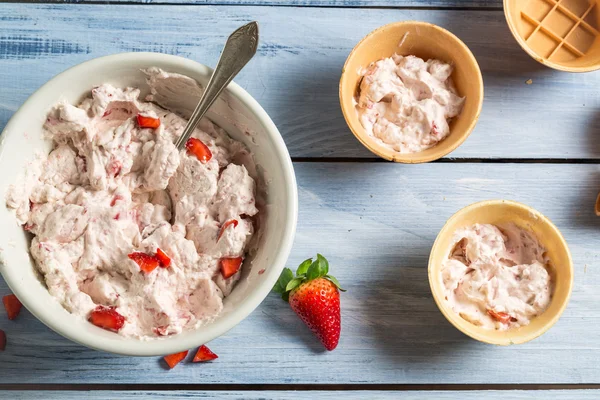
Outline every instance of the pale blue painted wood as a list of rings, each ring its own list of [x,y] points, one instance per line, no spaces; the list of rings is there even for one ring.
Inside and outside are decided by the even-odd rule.
[[[71,66],[94,57],[125,51],[155,51],[181,55],[214,66],[226,35],[243,22],[255,19],[260,21],[262,38],[258,55],[236,79],[261,103],[281,130],[293,157],[373,157],[354,137],[346,126],[339,107],[338,82],[343,64],[352,47],[368,32],[385,23],[410,19],[425,20],[449,28],[470,46],[482,67],[486,89],[486,96],[480,121],[469,139],[450,156],[455,157],[496,158],[573,158],[600,159],[600,97],[597,92],[600,82],[600,73],[572,74],[553,71],[535,62],[518,45],[507,28],[502,11],[415,10],[397,9],[310,8],[243,6],[78,5],[0,4],[0,128],[4,126],[16,108],[33,92],[51,77]],[[529,79],[533,80],[532,86],[524,83]]]
[[[502,0],[133,0],[135,2],[146,4],[186,4],[209,5],[265,5],[299,7],[398,7],[431,8],[435,7],[444,8],[502,8]],[[84,3],[98,0],[51,0],[48,2],[65,3]],[[110,0],[111,3],[131,3],[132,0]]]
[[[513,391],[370,391],[345,392],[333,391],[190,391],[98,391],[94,392],[72,391],[59,391],[55,392],[41,391],[22,392],[12,391],[0,391],[0,398],[15,400],[36,400],[41,398],[45,400],[78,400],[84,398],[92,400],[124,400],[141,398],[150,400],[167,399],[179,400],[190,399],[256,400],[275,399],[282,400],[345,399],[349,400],[370,399],[382,399],[423,400],[427,399],[444,400],[478,400],[482,399],[495,400],[545,400],[551,398],[557,400],[597,400],[600,396],[600,391],[593,390],[518,391]]]
[[[297,236],[288,265],[293,268],[306,258],[320,251],[329,259],[332,272],[349,292],[342,294],[342,332],[339,348],[327,353],[284,302],[275,295],[270,295],[253,314],[228,333],[208,344],[221,358],[209,364],[182,364],[167,372],[159,358],[121,357],[85,349],[51,332],[25,310],[17,321],[8,321],[0,310],[0,328],[7,332],[9,342],[6,351],[0,354],[0,384],[19,383],[67,383],[264,384],[310,383],[327,384],[362,383],[439,384],[600,383],[600,314],[597,309],[600,302],[600,219],[594,216],[593,207],[600,184],[600,171],[597,165],[488,164],[437,163],[414,166],[385,163],[295,163],[299,187],[299,220]],[[463,335],[446,321],[432,300],[427,277],[429,251],[440,228],[455,211],[473,202],[493,198],[513,199],[530,205],[549,217],[561,230],[570,246],[575,266],[575,283],[570,304],[556,326],[541,337],[529,343],[510,347],[495,347],[477,342]],[[6,294],[8,290],[3,281],[0,285],[0,295]]]

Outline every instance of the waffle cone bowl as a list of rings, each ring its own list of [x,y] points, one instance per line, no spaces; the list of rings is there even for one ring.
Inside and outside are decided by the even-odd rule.
[[[504,0],[504,10],[507,21],[513,35],[524,50],[537,61],[554,69],[571,72],[586,72],[600,69],[600,42],[598,38],[600,34],[599,13],[600,5],[598,0]]]

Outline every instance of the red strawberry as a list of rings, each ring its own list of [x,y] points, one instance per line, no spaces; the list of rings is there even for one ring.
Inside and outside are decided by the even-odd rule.
[[[138,114],[137,117],[137,122],[139,127],[142,128],[150,128],[155,129],[159,127],[161,122],[160,123],[160,119],[141,115],[142,114]]]
[[[117,201],[125,199],[123,197],[119,195],[115,195],[111,201],[110,206],[113,207],[116,205]]]
[[[10,294],[3,297],[3,303],[7,313],[9,320],[13,320],[16,319],[20,312],[22,307],[22,303],[19,300],[14,294]]]
[[[186,143],[186,148],[189,154],[192,154],[196,156],[201,163],[207,163],[212,158],[212,154],[209,148],[203,142],[196,138],[190,138]]]
[[[7,340],[6,335],[4,331],[0,329],[0,351],[4,351],[6,347]]]
[[[193,360],[193,362],[203,362],[213,360],[218,358],[218,356],[209,349],[206,345],[201,345],[203,346],[200,346]]]
[[[490,309],[486,311],[492,318],[502,323],[509,323],[512,319],[512,317],[508,314],[504,312],[496,312]]]
[[[320,340],[327,350],[334,350],[338,345],[341,329],[340,297],[339,290],[344,291],[334,277],[328,274],[329,266],[328,261],[318,253],[316,262],[311,259],[306,260],[299,266],[295,278],[290,268],[285,268],[274,288],[275,291],[281,294],[283,299],[289,302],[292,309]]]
[[[141,270],[147,273],[149,273],[159,266],[160,262],[156,256],[152,256],[145,253],[139,252],[135,252],[128,255],[129,258],[137,263]]]
[[[96,309],[92,311],[88,320],[93,324],[104,329],[113,331],[117,332],[122,328],[125,322],[125,318],[115,310],[115,307],[110,307],[99,305]]]
[[[234,219],[226,221],[222,226],[217,240],[218,241],[219,241],[226,229],[231,225],[233,225],[233,229],[234,228],[238,226],[238,221]]]
[[[224,279],[227,279],[237,273],[243,261],[243,257],[238,257],[234,258],[223,258],[220,260],[221,266],[221,273]]]
[[[177,364],[181,362],[187,355],[189,351],[184,351],[182,352],[173,354],[165,356],[164,355],[164,359],[168,365],[170,369],[174,368]]]
[[[432,123],[431,134],[435,135],[433,136],[438,136],[440,133],[439,129],[436,124],[435,122]]]
[[[168,268],[169,267],[171,263],[171,259],[159,248],[157,248],[156,254],[156,258],[160,261],[160,266],[164,268]]]
[[[119,160],[112,159],[109,163],[106,168],[107,173],[111,176],[115,177],[121,172],[122,168],[122,164]]]

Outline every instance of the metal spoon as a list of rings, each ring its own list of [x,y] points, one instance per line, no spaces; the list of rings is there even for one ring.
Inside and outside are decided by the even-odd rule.
[[[254,21],[239,28],[230,35],[225,45],[218,62],[197,106],[191,116],[182,134],[175,144],[178,149],[182,150],[185,144],[200,121],[223,90],[255,54],[257,49],[259,36],[258,29],[258,23]]]

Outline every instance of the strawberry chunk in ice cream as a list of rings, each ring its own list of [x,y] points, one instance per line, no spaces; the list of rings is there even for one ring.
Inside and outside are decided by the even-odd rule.
[[[33,236],[30,250],[39,271],[43,275],[50,294],[70,312],[123,335],[141,338],[169,335],[196,328],[215,318],[223,309],[223,300],[241,277],[241,267],[225,278],[221,271],[221,259],[244,259],[254,232],[253,216],[257,214],[255,179],[247,172],[255,170],[246,147],[228,136],[221,128],[205,118],[192,135],[194,146],[178,151],[174,144],[188,122],[180,115],[164,108],[180,101],[176,89],[200,92],[199,84],[187,77],[153,68],[146,71],[151,94],[145,99],[140,99],[140,90],[135,88],[118,88],[105,84],[92,89],[90,96],[76,106],[65,102],[58,104],[49,112],[44,128],[45,135],[55,144],[49,155],[38,155],[7,193],[7,206],[15,210],[17,219]]]
[[[457,230],[454,235],[454,246],[447,259],[443,263],[440,277],[444,288],[445,298],[451,308],[464,319],[486,329],[506,330],[530,324],[531,320],[545,311],[550,303],[553,291],[553,284],[550,273],[551,265],[544,248],[533,234],[512,223],[497,226],[489,224],[477,224]]]
[[[358,101],[356,107],[359,119],[367,134],[384,146],[401,153],[415,153],[433,147],[450,133],[449,121],[461,113],[465,99],[457,95],[451,76],[453,69],[451,65],[438,60],[424,60],[415,56],[403,56],[395,54],[391,57],[380,60],[369,65],[363,72]]]

